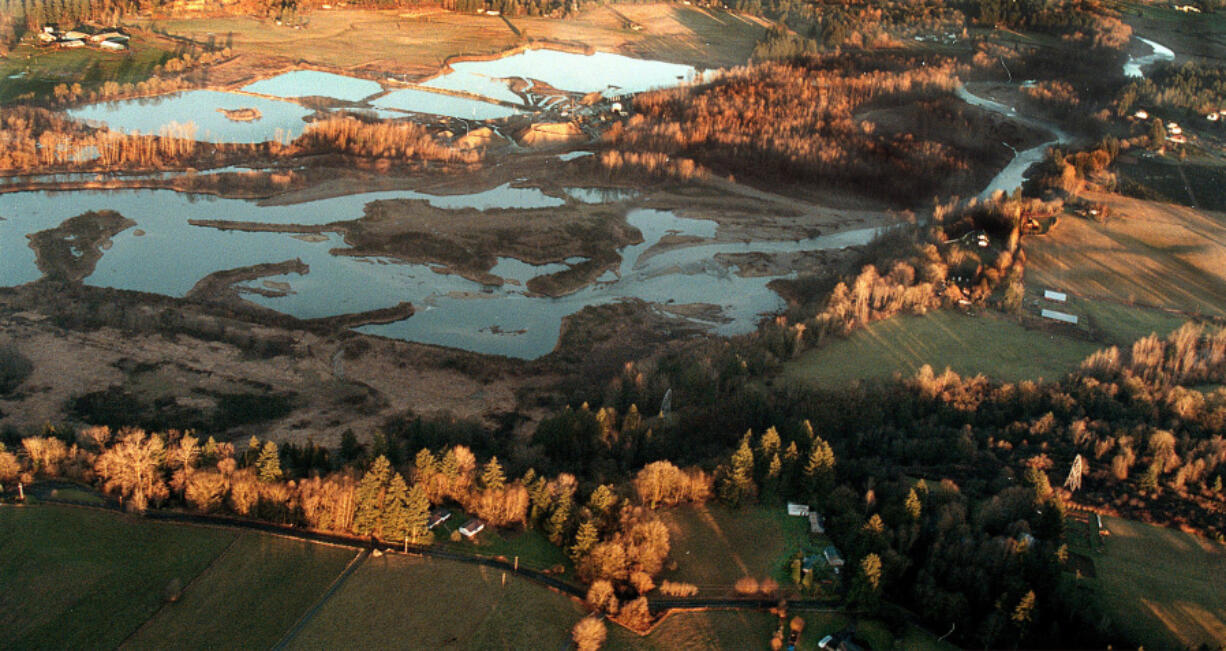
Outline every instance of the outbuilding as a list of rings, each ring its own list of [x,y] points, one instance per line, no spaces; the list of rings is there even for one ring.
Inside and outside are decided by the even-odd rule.
[[[484,523],[478,519],[474,518],[464,524],[458,531],[464,536],[471,539],[484,529],[485,527]]]
[[[844,566],[845,562],[838,549],[831,544],[824,549],[823,554],[828,565],[836,569]]]
[[[450,518],[452,514],[449,510],[439,508],[431,510],[428,522],[428,529],[432,529],[441,524]]]

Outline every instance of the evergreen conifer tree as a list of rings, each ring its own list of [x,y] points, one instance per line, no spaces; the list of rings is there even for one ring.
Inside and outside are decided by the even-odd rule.
[[[481,485],[484,490],[502,490],[505,486],[505,474],[495,455],[487,463],[483,469],[481,477]]]
[[[592,550],[599,541],[599,536],[597,527],[590,521],[584,521],[579,527],[576,534],[575,541],[570,550],[570,555],[572,559],[576,564]]]
[[[563,545],[567,536],[572,507],[572,501],[569,494],[564,494],[558,502],[553,511],[546,526],[546,533],[550,541],[554,544],[559,546]]]
[[[913,487],[909,492],[904,503],[904,507],[909,517],[913,520],[918,521],[922,513],[922,504],[915,489]]]
[[[818,497],[824,497],[833,487],[835,476],[835,457],[832,449],[828,443],[819,437],[815,437],[804,471],[806,488],[811,495]]]
[[[428,530],[430,504],[424,488],[419,484],[415,484],[408,490],[405,519],[407,524],[408,536],[412,542],[426,542],[429,537],[429,528]]]
[[[400,473],[393,473],[386,487],[383,503],[383,507],[379,515],[379,521],[375,531],[377,536],[396,541],[404,540],[410,536],[411,524],[409,520],[408,498],[409,488]]]
[[[386,457],[380,456],[373,462],[371,467],[360,481],[355,493],[355,509],[353,519],[353,530],[360,535],[369,535],[376,534],[381,523],[385,490],[391,476],[391,466]]]
[[[261,482],[269,483],[280,480],[283,476],[277,444],[271,440],[266,442],[262,448],[256,461],[257,476]]]

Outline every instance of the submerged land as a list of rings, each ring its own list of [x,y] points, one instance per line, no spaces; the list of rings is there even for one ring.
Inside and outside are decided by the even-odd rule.
[[[816,648],[823,637],[871,648],[1178,648],[1226,645],[1226,605],[1210,579],[1223,568],[1226,382],[1226,84],[1226,13],[1210,1],[1184,10],[1157,3],[750,3],[339,5],[184,2],[123,8],[88,1],[74,10],[0,0],[0,560],[0,625],[16,646],[406,646],[636,648]]]

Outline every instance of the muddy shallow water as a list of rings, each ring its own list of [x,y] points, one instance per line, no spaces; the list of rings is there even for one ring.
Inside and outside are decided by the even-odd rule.
[[[507,281],[500,286],[484,285],[426,264],[412,264],[385,257],[336,255],[332,250],[346,248],[340,234],[329,232],[305,236],[293,233],[232,231],[191,225],[188,220],[227,220],[272,224],[323,224],[360,218],[367,201],[395,198],[421,198],[442,207],[529,207],[564,203],[533,188],[514,188],[504,185],[489,191],[448,197],[409,191],[367,193],[286,206],[266,206],[249,201],[190,195],[167,190],[132,190],[10,193],[0,211],[0,285],[19,285],[42,277],[26,236],[57,227],[67,219],[90,210],[114,210],[135,223],[104,243],[102,256],[84,283],[182,297],[210,273],[255,265],[300,260],[310,269],[304,274],[273,275],[238,283],[240,290],[274,287],[285,291],[243,294],[247,300],[302,318],[324,317],[389,307],[408,300],[418,312],[406,321],[358,328],[374,334],[521,358],[536,358],[554,349],[563,318],[585,307],[631,297],[664,304],[702,303],[719,306],[723,319],[711,327],[724,335],[751,331],[761,316],[783,308],[782,300],[766,286],[772,277],[741,278],[734,267],[715,258],[725,253],[806,251],[838,248],[865,243],[876,233],[871,228],[797,241],[715,242],[716,222],[680,217],[669,211],[629,208],[625,219],[643,234],[643,243],[622,248],[618,269],[560,299],[533,295],[523,286],[532,278],[562,271],[585,260],[580,257],[537,267],[512,258],[501,258],[491,272]],[[666,236],[688,236],[698,244],[669,248],[656,246]]]

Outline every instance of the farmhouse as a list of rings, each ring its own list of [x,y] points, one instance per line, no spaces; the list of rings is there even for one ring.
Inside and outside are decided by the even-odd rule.
[[[812,574],[820,560],[819,556],[815,554],[806,555],[802,560],[801,567],[802,577]]]
[[[440,508],[431,510],[428,522],[428,529],[432,529],[449,519],[452,515],[450,511]]]
[[[809,511],[808,516],[810,527],[810,532],[813,534],[825,534],[824,517],[815,511]]]
[[[828,565],[836,569],[844,566],[845,562],[838,549],[831,544],[824,549],[823,554]]]
[[[477,535],[481,531],[485,528],[485,524],[478,519],[474,518],[464,524],[459,530],[462,535],[470,539]]]
[[[787,504],[787,512],[789,516],[805,517],[809,515],[810,509],[808,505],[789,502]]]

